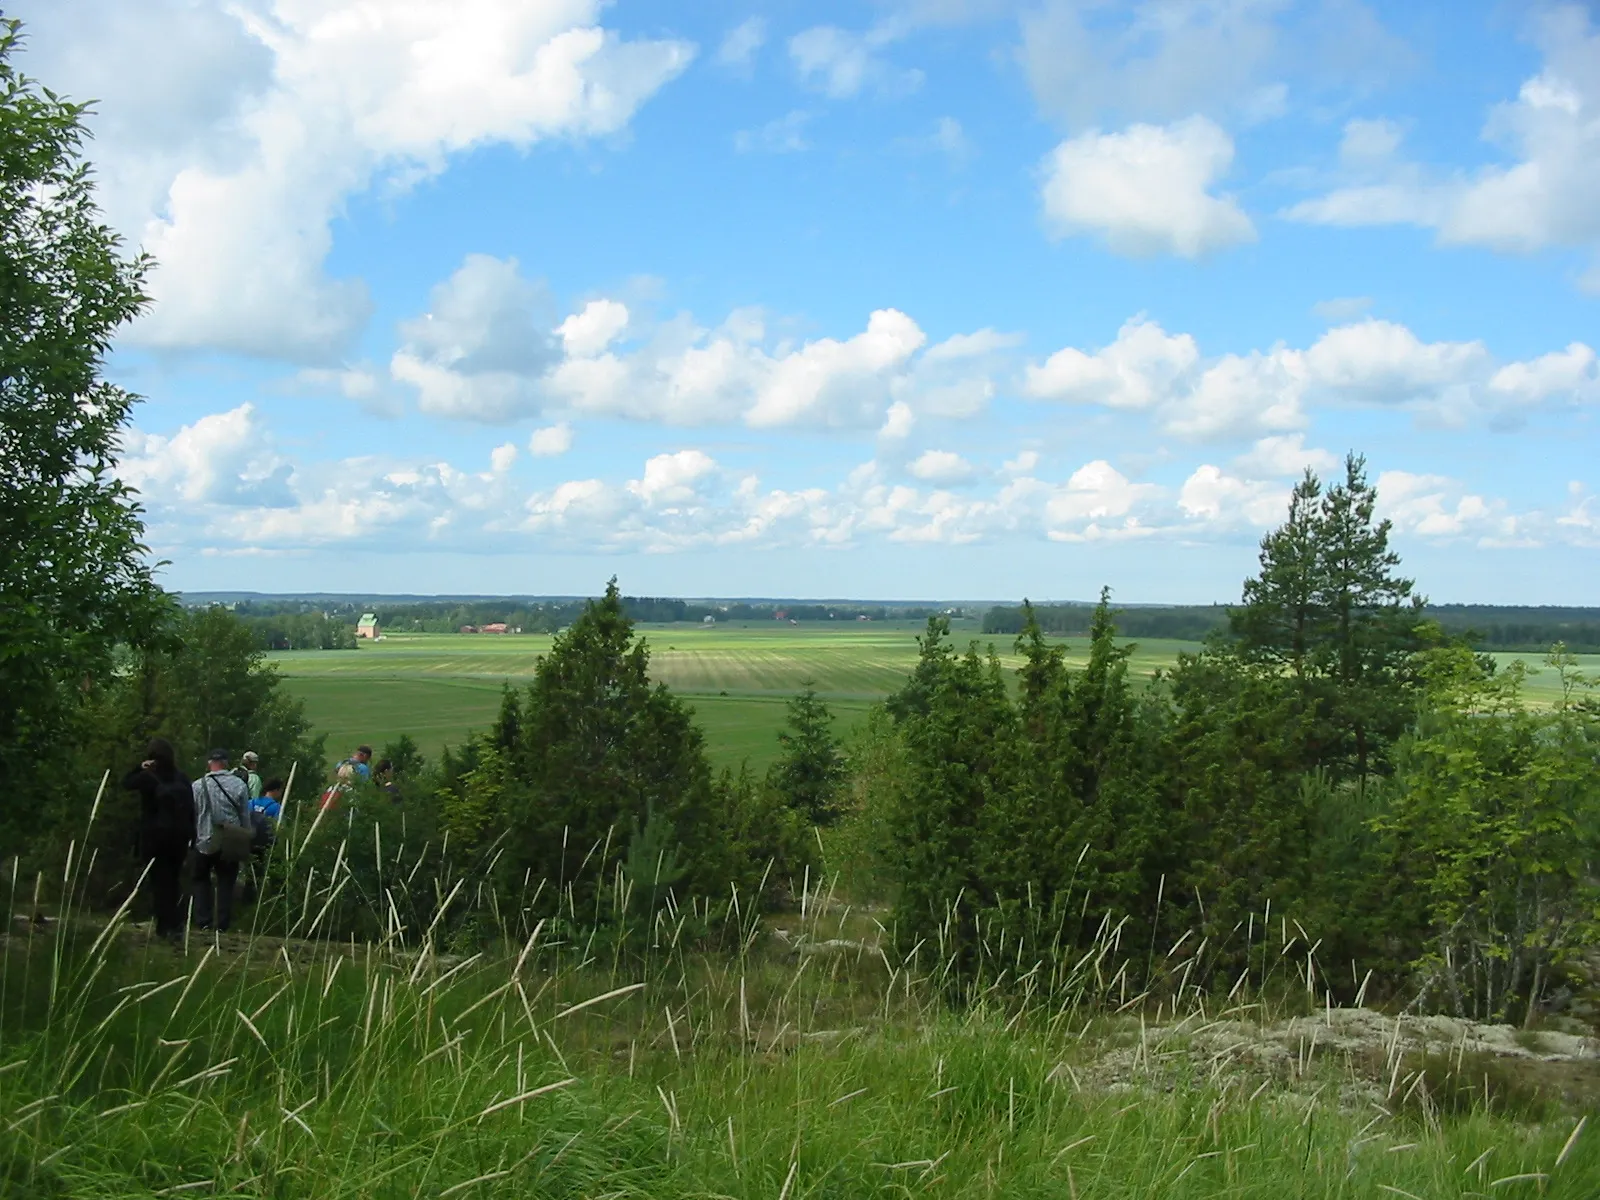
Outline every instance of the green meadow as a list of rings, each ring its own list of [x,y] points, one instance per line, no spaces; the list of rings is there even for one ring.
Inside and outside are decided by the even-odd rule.
[[[857,726],[872,705],[900,687],[916,661],[921,622],[789,626],[752,623],[709,627],[682,625],[640,627],[650,646],[652,675],[684,697],[697,712],[714,766],[736,767],[744,759],[760,769],[776,755],[787,700],[810,681],[827,701],[844,733]],[[498,710],[503,686],[526,684],[553,639],[547,635],[392,634],[352,651],[292,651],[269,655],[293,694],[303,700],[316,731],[327,733],[329,753],[337,759],[362,742],[376,745],[407,732],[430,754],[489,724]],[[1197,644],[1178,641],[1154,641],[1137,645],[1132,669],[1146,676],[1173,663],[1178,652]],[[983,636],[970,621],[954,623],[955,643],[993,643],[1009,666],[1014,664],[1009,637]],[[1087,655],[1087,639],[1070,638],[1068,656],[1079,662]]]
[[[686,698],[697,712],[714,766],[735,767],[747,759],[758,770],[775,757],[788,699],[810,681],[835,713],[842,733],[855,728],[871,706],[899,687],[916,662],[920,622],[792,625],[753,623],[707,627],[684,625],[640,626],[651,647],[653,676]],[[378,745],[407,732],[431,755],[493,721],[505,685],[519,686],[532,679],[538,658],[551,647],[550,635],[398,634],[350,651],[291,651],[269,655],[293,695],[303,700],[315,730],[328,734],[328,752],[335,760],[360,743]],[[1196,642],[1150,639],[1137,642],[1129,666],[1141,678],[1173,665],[1180,651],[1199,649]],[[955,622],[955,643],[993,645],[1009,667],[1016,664],[1008,636],[981,635],[975,621]],[[1549,704],[1560,694],[1556,673],[1544,669],[1529,680],[1529,702]],[[1087,638],[1065,638],[1069,661],[1081,663],[1088,653]],[[1600,675],[1600,656],[1584,656],[1584,670]],[[1536,669],[1536,658],[1499,653],[1502,669],[1521,656]]]
[[[1299,989],[1291,943],[1263,954],[1254,989],[1213,996],[1197,986],[1132,1015],[1117,986],[1146,952],[1100,937],[1076,967],[1029,971],[1018,995],[976,986],[951,1005],[928,947],[901,958],[883,926],[819,882],[780,917],[687,909],[631,943],[562,938],[579,913],[523,931],[503,927],[474,954],[453,953],[444,935],[394,924],[379,942],[308,936],[331,905],[356,903],[343,853],[332,874],[251,911],[252,929],[168,947],[117,913],[108,923],[73,916],[0,940],[0,1196],[95,1199],[202,1196],[396,1200],[504,1197],[768,1200],[929,1197],[938,1200],[1252,1200],[1494,1197],[1591,1200],[1600,1171],[1600,1148],[1582,1115],[1593,1084],[1553,1063],[1484,1057],[1457,1028],[1317,1005]],[[385,877],[405,890],[405,847],[385,842]],[[506,912],[477,908],[484,929]],[[273,851],[295,856],[295,837]]]

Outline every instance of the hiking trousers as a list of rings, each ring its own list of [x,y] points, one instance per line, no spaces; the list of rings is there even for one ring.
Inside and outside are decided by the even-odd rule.
[[[194,897],[193,920],[196,926],[203,929],[215,928],[218,932],[227,930],[231,922],[235,886],[239,870],[239,863],[223,860],[219,855],[197,853],[193,893]],[[215,878],[215,910],[213,913],[213,874]]]
[[[147,877],[154,913],[156,935],[164,937],[176,936],[182,933],[182,896],[181,877],[186,855],[182,850],[176,853],[157,853],[151,856]]]
[[[157,936],[172,937],[181,936],[184,922],[184,907],[182,877],[189,850],[189,838],[156,828],[142,830],[138,849],[147,865],[144,869],[144,883],[148,891]]]

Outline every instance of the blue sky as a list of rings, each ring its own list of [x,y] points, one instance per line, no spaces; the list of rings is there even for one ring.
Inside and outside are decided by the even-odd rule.
[[[22,68],[71,97],[97,100],[92,150],[110,223],[155,256],[151,310],[119,339],[110,372],[143,396],[120,471],[141,494],[167,585],[186,589],[587,593],[615,573],[631,593],[898,598],[1087,598],[1109,583],[1123,601],[1231,601],[1298,474],[1364,451],[1407,566],[1435,600],[1594,604],[1599,577],[1600,17],[1593,5],[1272,0],[883,0],[858,4],[604,3],[593,0],[32,1],[11,6],[30,31]]]

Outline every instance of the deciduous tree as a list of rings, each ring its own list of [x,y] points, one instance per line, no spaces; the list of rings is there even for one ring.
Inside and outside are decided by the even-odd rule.
[[[21,40],[17,21],[0,21],[0,546],[0,824],[0,844],[19,846],[39,790],[60,765],[82,697],[107,679],[115,645],[146,636],[157,604],[132,493],[114,475],[119,439],[135,397],[102,379],[103,360],[116,330],[141,310],[145,259],[126,257],[96,208],[90,170],[84,158],[83,107],[63,100],[17,71],[11,60]]]

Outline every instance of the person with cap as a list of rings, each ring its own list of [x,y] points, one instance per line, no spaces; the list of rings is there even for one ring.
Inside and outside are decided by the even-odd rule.
[[[222,856],[220,826],[226,824],[251,829],[251,806],[247,785],[229,770],[228,751],[218,748],[208,753],[207,774],[194,782],[196,868],[193,889],[194,895],[193,916],[196,927],[203,930],[226,931],[231,921],[234,893],[240,862]]]
[[[263,790],[261,777],[258,773],[259,757],[254,751],[246,751],[241,757],[241,765],[232,772],[247,786],[249,797],[252,801],[259,799]]]

